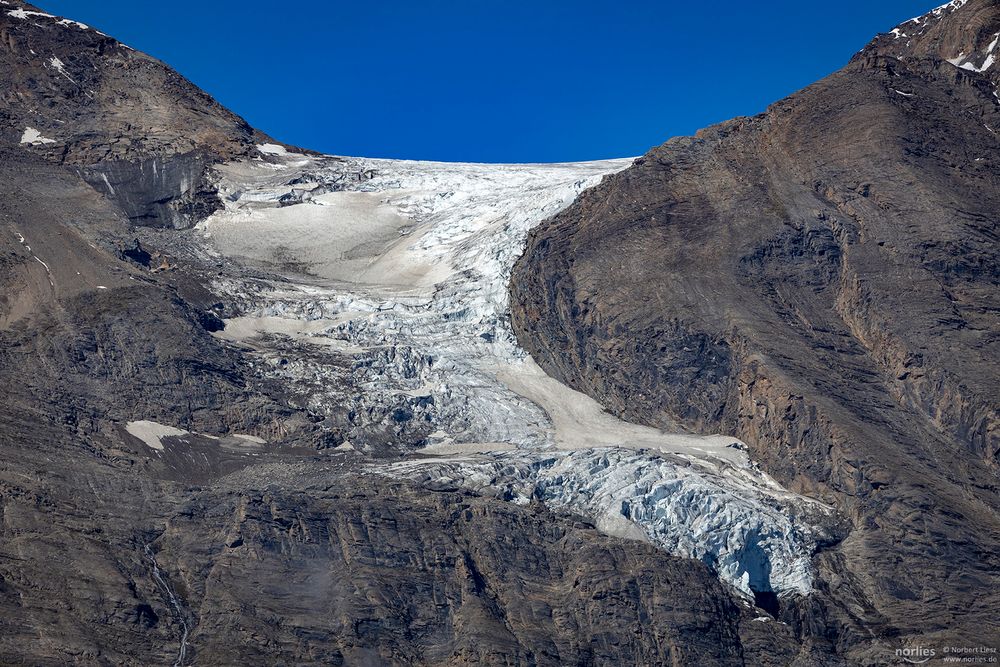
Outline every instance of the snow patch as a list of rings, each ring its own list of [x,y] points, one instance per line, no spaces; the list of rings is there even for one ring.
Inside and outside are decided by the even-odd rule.
[[[237,438],[250,442],[263,445],[268,443],[267,441],[261,438],[252,435],[233,433],[232,435]]]
[[[167,437],[172,437],[189,435],[188,431],[164,425],[153,421],[143,420],[128,422],[125,428],[127,432],[142,441],[150,448],[157,451],[163,451],[164,449],[161,439]]]
[[[35,254],[32,250],[31,246],[27,243],[25,237],[19,232],[14,232],[18,238],[19,242],[32,257],[34,259],[42,265],[46,272],[48,281],[53,288],[55,285],[49,265]]]
[[[1000,33],[997,33],[991,43],[983,50],[984,59],[980,65],[976,65],[974,61],[970,59],[973,56],[968,56],[963,52],[953,58],[946,59],[947,62],[961,69],[981,73],[991,68],[996,63],[996,54],[995,52],[1000,41]]]
[[[284,156],[289,154],[286,148],[277,144],[266,143],[257,146],[258,150],[262,153],[267,155]]]
[[[109,180],[107,175],[103,172],[101,175],[103,181],[108,189],[109,193],[114,196],[116,194],[115,190]],[[155,166],[155,160],[154,163]]]
[[[129,421],[125,428],[128,433],[139,439],[152,449],[158,451],[164,451],[162,439],[168,437],[179,437],[192,435],[220,442],[220,437],[185,430],[165,425],[148,420]],[[231,437],[243,442],[255,445],[267,445],[267,441],[256,436],[246,434],[232,433]]]
[[[65,64],[56,56],[52,56],[46,63],[46,66],[51,68],[75,84],[78,83],[68,73],[65,68]]]
[[[31,11],[23,9],[17,9],[6,12],[8,16],[24,20],[34,17],[45,18],[56,18],[54,15],[42,12]],[[83,23],[69,19],[58,19],[57,24],[64,27],[75,27],[84,30],[90,30],[89,26]],[[2,2],[1,4],[9,5],[9,2]]]
[[[60,19],[57,23],[63,26],[74,26],[80,29],[84,30],[88,30],[89,26],[83,23],[69,19]]]
[[[20,140],[20,144],[36,145],[40,145],[56,143],[56,140],[45,137],[37,129],[30,127],[26,127]]]
[[[53,15],[41,12],[30,11],[23,9],[18,9],[7,12],[8,16],[24,20],[30,17],[56,18]]]
[[[1000,33],[997,33],[994,37],[993,41],[985,48],[984,52],[985,58],[982,64],[977,67],[970,62],[965,63],[960,67],[977,72],[983,72],[991,68],[995,62],[996,58],[995,52],[1000,38]]]

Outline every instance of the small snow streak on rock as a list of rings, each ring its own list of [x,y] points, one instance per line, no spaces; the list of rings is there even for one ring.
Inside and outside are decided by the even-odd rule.
[[[42,12],[31,11],[23,9],[15,9],[7,12],[8,16],[24,20],[29,19],[34,17],[56,19],[54,15]],[[84,30],[90,30],[89,26],[83,23],[73,20],[64,18],[57,20],[57,24],[64,27],[75,27]],[[0,3],[1,4],[9,5],[11,3],[5,1]]]
[[[62,75],[75,84],[77,83],[68,73],[65,68],[65,64],[56,56],[52,56],[46,63],[47,66],[55,70]]]

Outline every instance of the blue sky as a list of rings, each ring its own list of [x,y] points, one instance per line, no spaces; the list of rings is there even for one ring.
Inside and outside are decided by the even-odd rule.
[[[842,67],[873,35],[934,7],[935,1],[894,0],[657,2],[536,0],[344,1],[179,0],[142,2],[131,0],[36,0],[44,10],[83,21],[165,61],[256,126],[283,141],[336,154],[460,161],[525,162],[569,161],[636,155],[667,139],[731,117],[759,113],[770,103]]]

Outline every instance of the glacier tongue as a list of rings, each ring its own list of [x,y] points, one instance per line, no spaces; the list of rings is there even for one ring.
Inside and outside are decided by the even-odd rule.
[[[601,530],[624,537],[648,540],[677,555],[700,559],[741,592],[807,593],[811,586],[810,559],[825,507],[784,490],[749,461],[742,443],[728,437],[665,432],[620,421],[591,399],[547,377],[518,345],[509,325],[508,281],[531,228],[570,204],[582,190],[630,164],[630,160],[548,165],[485,165],[319,157],[264,149],[265,157],[219,168],[226,207],[198,226],[208,253],[240,259],[281,277],[219,279],[217,287],[242,309],[219,336],[253,344],[264,372],[302,394],[305,407],[324,416],[347,404],[351,406],[344,432],[353,449],[372,451],[389,446],[407,457],[399,462],[370,464],[375,474],[412,476],[430,484],[448,482],[523,503],[536,498],[555,508],[591,517]]]
[[[409,475],[427,483],[448,482],[523,504],[535,499],[553,507],[589,517],[601,531],[624,538],[645,540],[678,555],[699,559],[714,569],[722,579],[746,595],[753,591],[808,594],[812,583],[810,556],[815,544],[808,525],[811,520],[825,518],[826,507],[784,494],[761,471],[717,462],[708,463],[691,457],[615,448],[602,448],[552,453],[521,452],[510,454],[400,462],[387,467],[392,474]]]

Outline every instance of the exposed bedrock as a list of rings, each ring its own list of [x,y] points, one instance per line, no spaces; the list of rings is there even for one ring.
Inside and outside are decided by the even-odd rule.
[[[192,152],[186,154],[163,157],[155,156],[135,161],[115,160],[77,168],[80,175],[93,187],[119,205],[131,223],[140,226],[182,229],[198,222],[223,207],[210,171],[214,159],[209,153]]]
[[[741,665],[788,664],[800,653],[805,664],[826,664],[821,653],[810,660],[811,647],[799,647],[789,627],[737,603],[707,567],[670,556],[651,546],[607,537],[589,525],[550,512],[538,503],[527,508],[452,491],[433,492],[408,484],[355,475],[316,460],[251,469],[205,488],[158,482],[127,472],[136,455],[126,450],[99,462],[88,456],[84,438],[66,435],[61,427],[15,416],[0,425],[4,438],[36,438],[33,449],[8,447],[0,481],[5,519],[0,544],[0,660],[6,664],[62,665],[71,663],[121,665],[178,664],[416,665],[517,664],[684,664]],[[11,468],[47,471],[29,478],[8,473]],[[39,624],[59,639],[38,638]]]
[[[890,36],[880,37],[842,70],[754,117],[731,121],[656,148],[533,231],[511,280],[513,324],[520,341],[546,371],[628,419],[660,427],[679,423],[699,432],[731,432],[748,443],[756,460],[790,489],[833,501],[853,520],[854,530],[845,542],[817,557],[821,594],[843,623],[842,636],[855,658],[876,660],[880,644],[911,636],[994,640],[999,628],[989,609],[999,603],[1000,497],[997,492],[1000,371],[997,217],[1000,205],[997,74],[941,59],[987,47],[1000,27],[1000,5],[972,0],[903,26],[923,36],[907,51]],[[952,19],[980,27],[957,33],[939,27]]]
[[[27,3],[11,1],[0,5],[0,142],[16,144],[52,162],[76,167],[90,184],[121,206],[134,225],[159,227],[189,227],[221,206],[210,177],[211,165],[224,160],[256,154],[255,144],[267,138],[161,62],[83,24],[49,14]]]

